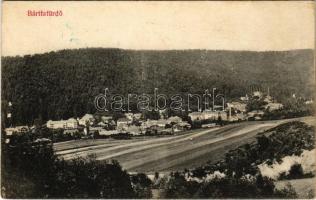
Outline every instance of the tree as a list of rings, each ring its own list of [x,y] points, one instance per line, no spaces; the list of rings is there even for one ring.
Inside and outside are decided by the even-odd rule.
[[[147,198],[147,199],[152,197],[152,195],[151,188],[152,184],[151,180],[147,177],[148,176],[142,173],[138,173],[140,174],[132,175],[131,177],[131,181],[133,185],[134,190],[136,194],[136,198]]]
[[[246,108],[247,112],[249,112],[255,110],[264,110],[264,106],[268,103],[264,102],[263,98],[259,98],[261,99],[257,98],[251,97],[247,103]]]
[[[133,189],[129,174],[123,170],[117,161],[113,161],[109,163],[102,161],[98,161],[95,156],[90,156],[86,158],[78,158],[68,161],[58,159],[54,154],[51,141],[47,139],[38,139],[34,140],[26,134],[22,135],[17,135],[10,143],[3,146],[2,163],[2,184],[5,196],[7,198],[98,198],[131,198],[136,197],[136,193]],[[142,177],[141,182],[143,184],[144,177]]]
[[[219,114],[217,121],[217,125],[218,123],[221,127],[223,124],[222,118]]]
[[[302,164],[294,163],[296,164],[292,165],[289,171],[289,173],[287,177],[290,179],[294,179],[303,178],[304,174],[303,169],[301,165]]]

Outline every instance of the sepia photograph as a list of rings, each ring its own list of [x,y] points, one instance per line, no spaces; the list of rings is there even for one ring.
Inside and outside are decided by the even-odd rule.
[[[5,199],[314,199],[316,186],[315,139],[315,1],[3,1],[1,25],[1,197]]]

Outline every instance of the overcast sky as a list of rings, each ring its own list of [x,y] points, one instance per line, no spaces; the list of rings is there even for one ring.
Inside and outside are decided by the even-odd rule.
[[[3,56],[12,55],[21,55],[39,53],[63,49],[93,47],[111,47],[129,49],[215,49],[238,50],[254,50],[258,51],[314,48],[314,2],[264,2],[260,1],[254,2],[139,2],[22,2],[3,2],[2,52]],[[64,13],[62,17],[27,17],[27,10],[60,10]]]

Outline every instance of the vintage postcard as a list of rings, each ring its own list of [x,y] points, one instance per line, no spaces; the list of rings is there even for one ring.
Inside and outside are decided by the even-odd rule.
[[[2,1],[1,45],[1,197],[13,199],[33,199],[38,198],[69,199],[217,199],[221,198],[238,199],[288,199],[315,199],[315,73],[315,3],[310,1]]]

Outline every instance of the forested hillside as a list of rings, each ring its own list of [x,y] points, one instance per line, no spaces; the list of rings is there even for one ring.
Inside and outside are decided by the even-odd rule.
[[[205,89],[210,89],[215,87],[229,99],[244,95],[252,90],[259,89],[265,91],[270,87],[270,93],[280,101],[284,101],[294,93],[305,98],[310,98],[312,93],[313,63],[313,50],[303,50],[267,52],[229,51],[194,50],[146,51],[94,48],[87,49],[66,50],[22,57],[2,57],[2,116],[7,110],[8,101],[12,102],[13,125],[31,123],[36,119],[57,119],[81,116],[86,113],[92,113],[96,111],[93,104],[94,97],[108,88],[113,93],[123,94],[132,93],[140,94],[144,92],[153,93],[154,87],[159,88],[159,92],[172,94],[179,93],[197,93],[203,94]]]

